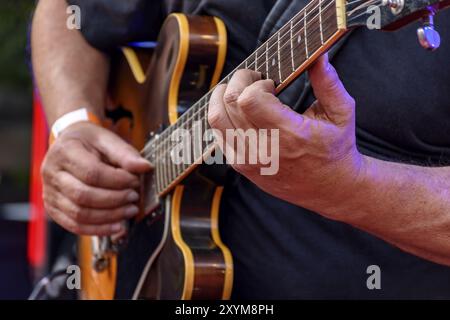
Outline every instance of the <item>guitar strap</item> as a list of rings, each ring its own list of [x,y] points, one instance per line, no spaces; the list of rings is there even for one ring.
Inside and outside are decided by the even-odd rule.
[[[308,4],[309,0],[278,0],[267,17],[261,29],[258,39],[258,46],[259,46],[284,25],[298,12],[305,6]],[[312,91],[311,85],[307,73],[304,73],[287,88],[279,97],[287,106],[292,106],[293,110],[300,112],[304,111],[309,106],[305,106],[305,103]],[[329,50],[329,60],[331,61],[343,47],[351,34],[351,31]]]

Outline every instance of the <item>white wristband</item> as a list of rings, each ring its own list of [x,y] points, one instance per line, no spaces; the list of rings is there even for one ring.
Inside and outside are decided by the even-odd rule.
[[[101,123],[99,119],[85,108],[83,108],[70,112],[64,115],[57,120],[56,120],[51,129],[50,142],[51,143],[60,135],[63,130],[72,125],[76,123],[86,121],[94,123],[100,125]]]

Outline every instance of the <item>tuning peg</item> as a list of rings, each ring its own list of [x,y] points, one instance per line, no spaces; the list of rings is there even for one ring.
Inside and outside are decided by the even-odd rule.
[[[434,12],[430,11],[422,20],[422,27],[418,28],[417,33],[419,42],[421,46],[427,50],[433,51],[439,48],[441,40],[439,33],[435,30],[434,25]]]

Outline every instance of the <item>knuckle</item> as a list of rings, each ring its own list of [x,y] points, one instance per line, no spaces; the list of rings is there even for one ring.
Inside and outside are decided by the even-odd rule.
[[[98,184],[100,179],[100,169],[97,167],[99,166],[91,166],[85,170],[83,176],[83,181],[88,184],[94,186]]]
[[[253,89],[249,89],[244,92],[239,99],[238,104],[242,111],[246,112],[250,112],[257,106],[258,102],[257,96]]]
[[[240,93],[236,91],[228,91],[230,92],[226,92],[223,99],[224,103],[228,105],[235,105],[239,99]]]
[[[44,205],[45,206],[49,207],[51,202],[51,198],[48,193],[49,192],[45,190],[45,187],[44,190],[42,194],[42,198]]]
[[[44,182],[47,182],[49,179],[51,175],[51,170],[49,170],[48,158],[46,157],[42,164],[40,168],[41,177],[43,178]]]
[[[78,222],[83,220],[85,218],[84,211],[81,207],[75,205],[71,207],[69,211],[71,216],[74,220]]]
[[[85,187],[79,186],[77,187],[75,187],[72,193],[74,202],[78,204],[83,204],[87,202],[88,197],[88,193]]]
[[[65,152],[66,148],[63,145],[65,144],[59,141],[56,141],[52,146],[49,151],[49,155],[57,159],[61,158],[65,156]]]
[[[335,95],[342,93],[342,89],[343,89],[341,82],[336,80],[330,80],[328,83],[328,90],[333,94],[337,94]]]
[[[44,210],[45,208],[46,212],[48,212],[51,217],[52,215],[52,207],[50,199],[47,192],[44,192],[42,196],[44,206]]]
[[[217,126],[221,121],[221,115],[219,111],[213,109],[212,111],[211,109],[209,113],[208,111],[208,120],[209,124],[213,127]]]
[[[238,78],[246,77],[246,76],[252,72],[251,70],[247,69],[240,69],[238,70],[234,73],[233,77]]]

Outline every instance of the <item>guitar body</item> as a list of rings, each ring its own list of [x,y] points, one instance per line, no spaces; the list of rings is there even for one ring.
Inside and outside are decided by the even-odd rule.
[[[221,240],[218,229],[218,217],[222,191],[220,175],[205,167],[199,166],[182,180],[174,189],[164,194],[156,194],[153,189],[144,187],[141,191],[141,212],[137,219],[129,223],[129,231],[123,243],[117,243],[94,237],[79,237],[79,261],[82,272],[82,299],[228,299],[231,294],[233,275],[232,255]],[[147,50],[126,48],[114,65],[110,84],[111,100],[106,111],[111,119],[107,125],[139,149],[143,148],[149,133],[156,134],[166,127],[175,123],[180,115],[205,94],[218,82],[222,72],[226,53],[226,29],[218,18],[204,17],[190,17],[180,14],[172,14],[166,20],[161,30],[158,45],[151,56]],[[150,175],[142,180],[145,184],[153,179]]]

